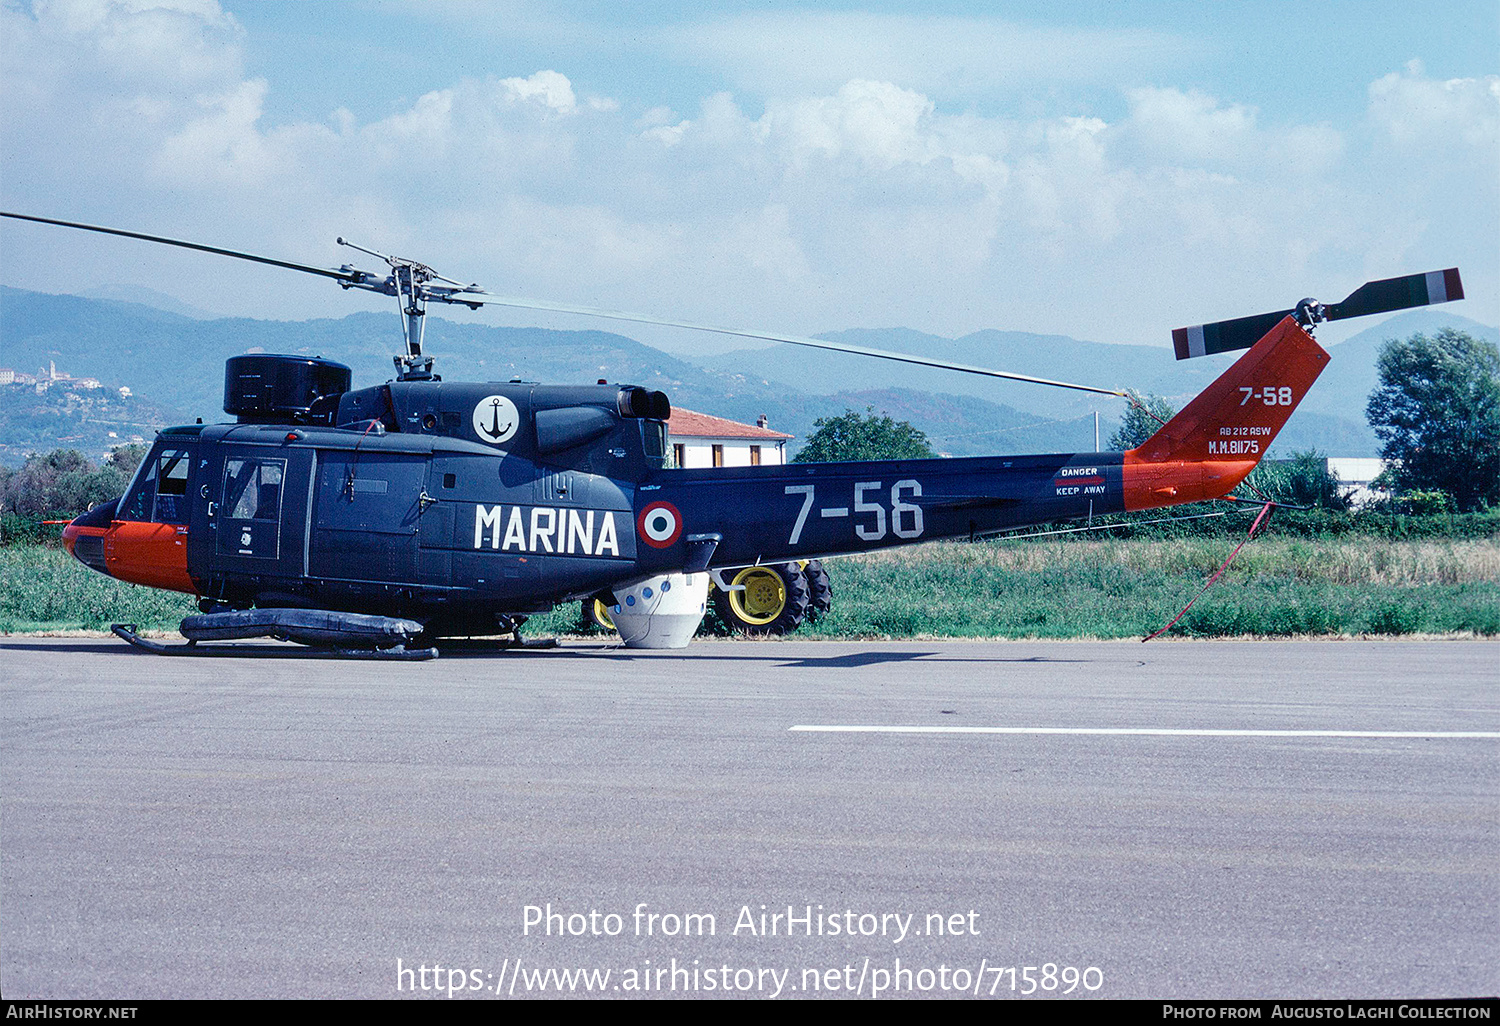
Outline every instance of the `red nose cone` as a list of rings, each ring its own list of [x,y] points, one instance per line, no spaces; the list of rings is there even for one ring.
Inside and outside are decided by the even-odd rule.
[[[64,529],[62,537],[63,545],[68,552],[91,569],[106,574],[110,574],[104,552],[104,540],[109,527],[108,523],[101,525],[89,522],[96,518],[90,513],[75,519]]]

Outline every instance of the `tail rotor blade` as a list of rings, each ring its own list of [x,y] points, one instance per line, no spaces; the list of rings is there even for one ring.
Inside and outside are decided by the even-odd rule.
[[[1366,283],[1340,303],[1327,307],[1327,319],[1334,320],[1430,305],[1465,298],[1458,269],[1450,268],[1445,270],[1415,274]]]
[[[1180,360],[1251,347],[1293,310],[1289,309],[1173,330],[1173,341],[1176,358]]]
[[[1175,356],[1180,360],[1250,347],[1287,315],[1294,313],[1306,328],[1319,320],[1336,320],[1436,304],[1465,298],[1458,268],[1409,275],[1365,283],[1342,302],[1325,307],[1306,299],[1295,308],[1173,330]]]

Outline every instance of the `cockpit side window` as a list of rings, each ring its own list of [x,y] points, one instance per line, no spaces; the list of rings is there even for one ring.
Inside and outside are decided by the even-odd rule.
[[[284,460],[227,460],[226,464],[224,488],[225,505],[230,519],[241,520],[266,520],[273,521],[278,520],[284,464]]]
[[[664,464],[667,451],[667,427],[665,422],[646,419],[641,421],[645,455],[648,461],[660,467]]]

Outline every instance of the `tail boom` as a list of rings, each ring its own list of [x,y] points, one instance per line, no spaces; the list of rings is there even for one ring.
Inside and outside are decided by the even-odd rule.
[[[631,572],[665,573],[691,566],[688,545],[710,545],[707,566],[719,569],[871,551],[944,538],[977,537],[1031,525],[1216,498],[1229,493],[1252,470],[1329,358],[1290,317],[1274,328],[1141,447],[1128,451],[777,465],[664,471],[639,487],[637,527],[643,543]],[[658,507],[670,509],[673,538],[660,545],[645,527],[644,511]]]
[[[1228,494],[1252,471],[1327,363],[1330,356],[1289,315],[1274,326],[1232,366],[1141,446],[1124,453],[1122,471],[1125,509],[1140,510],[1216,498]]]

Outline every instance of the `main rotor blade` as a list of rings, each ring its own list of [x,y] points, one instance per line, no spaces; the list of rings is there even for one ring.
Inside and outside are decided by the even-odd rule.
[[[679,328],[846,353],[984,376],[1123,397],[1127,395],[1125,391],[1065,382],[932,359],[914,355],[803,337],[721,327],[577,305],[541,302],[493,295],[481,292],[458,292],[448,301],[472,305],[478,303],[577,315]]]
[[[1364,283],[1340,303],[1323,308],[1323,320],[1336,320],[1436,304],[1465,298],[1458,268],[1409,275]],[[1287,309],[1173,330],[1174,349],[1178,360],[1250,347],[1284,317],[1297,311]]]
[[[361,283],[362,275],[336,270],[316,267],[164,237],[81,223],[70,222],[9,212],[0,211],[0,216],[20,220],[78,229],[153,242],[255,262],[318,275],[349,283]]]
[[[1126,391],[1059,381],[860,346],[793,336],[726,328],[577,305],[540,302],[492,295],[474,286],[449,288],[424,284],[421,291],[426,299],[475,307],[486,304],[569,314],[695,330],[751,339],[784,343],[996,378],[1026,382],[1125,398]],[[158,236],[86,224],[0,211],[0,217],[73,228],[170,245],[319,275],[364,288],[373,287],[364,273],[321,268]]]

